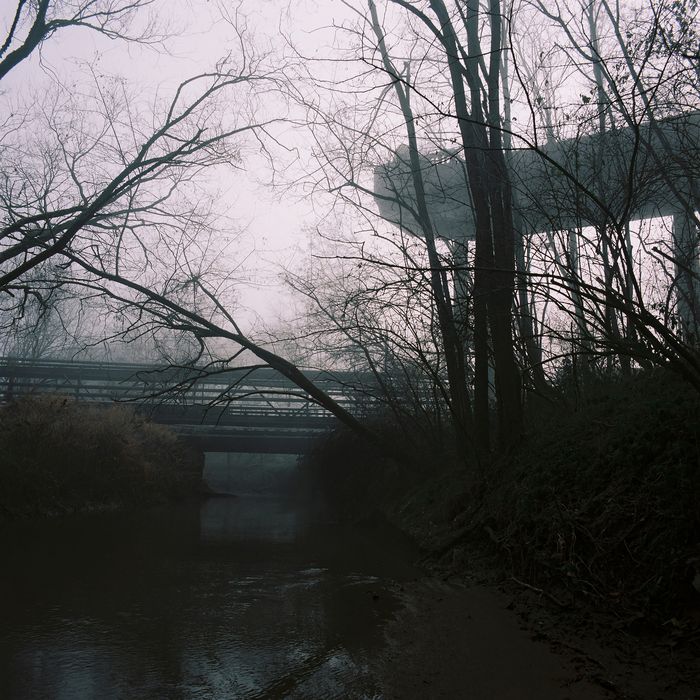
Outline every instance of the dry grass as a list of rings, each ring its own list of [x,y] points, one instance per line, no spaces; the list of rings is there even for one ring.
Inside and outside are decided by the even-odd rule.
[[[151,501],[183,494],[198,484],[201,472],[197,459],[168,429],[147,422],[128,407],[116,405],[105,407],[82,404],[60,395],[38,395],[22,399],[0,409],[0,513],[8,516],[53,514]]]

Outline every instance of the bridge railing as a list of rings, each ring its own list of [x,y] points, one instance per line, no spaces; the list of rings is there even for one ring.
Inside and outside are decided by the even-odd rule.
[[[29,394],[58,393],[92,403],[130,402],[152,415],[155,420],[181,422],[188,420],[225,423],[235,417],[296,420],[330,419],[330,414],[283,377],[269,368],[233,368],[209,374],[196,367],[162,367],[121,363],[34,361],[12,358],[0,358],[0,400],[6,402]],[[307,375],[341,405],[358,416],[373,413],[377,405],[370,396],[359,394],[352,389],[359,378],[355,374],[311,371]]]

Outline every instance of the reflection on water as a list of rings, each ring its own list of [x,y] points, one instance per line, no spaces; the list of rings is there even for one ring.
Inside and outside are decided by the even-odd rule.
[[[203,541],[227,540],[280,542],[292,542],[296,540],[304,523],[298,506],[292,502],[273,498],[236,499],[233,508],[230,498],[211,498],[204,502],[200,512],[201,536]]]
[[[182,698],[380,698],[366,664],[381,644],[381,624],[392,604],[383,587],[389,579],[412,577],[411,548],[394,533],[377,529],[350,529],[326,522],[297,504],[273,498],[246,499],[212,498],[198,505],[162,508],[146,513],[73,518],[59,523],[16,524],[0,532],[4,560],[0,583],[0,697],[9,699]]]

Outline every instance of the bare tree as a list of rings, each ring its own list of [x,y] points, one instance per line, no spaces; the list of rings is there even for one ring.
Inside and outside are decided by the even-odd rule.
[[[306,358],[306,364],[356,371],[357,379],[352,388],[358,395],[370,398],[375,412],[380,407],[384,419],[394,423],[404,436],[404,441],[418,449],[455,438],[445,427],[450,424],[450,395],[438,320],[432,297],[430,266],[421,242],[400,231],[376,232],[374,249],[350,239],[342,243],[336,230],[333,235],[317,232],[317,242],[313,260],[319,268],[312,274],[287,272],[287,282],[307,300],[303,316],[289,333]],[[328,235],[327,253],[322,252],[321,244]]]
[[[228,94],[237,89],[244,91],[260,80],[274,81],[274,75],[258,76],[255,65],[238,72],[221,69],[183,81],[150,133],[126,94],[106,96],[101,89],[92,98],[90,121],[83,121],[70,96],[64,101],[53,100],[44,109],[40,119],[48,135],[45,141],[24,145],[22,132],[15,133],[13,141],[6,138],[2,154],[4,168],[0,191],[2,226],[0,233],[0,290],[11,290],[27,271],[71,246],[89,246],[107,238],[117,243],[125,240],[126,230],[167,228],[167,219],[201,218],[193,208],[166,208],[202,169],[235,163],[239,156],[239,147],[232,138],[263,129],[273,121],[243,122],[233,117],[226,123],[215,123],[217,109]]]
[[[326,160],[329,177],[343,158],[343,147],[349,158],[358,154],[365,160],[348,164],[343,172],[334,175],[342,183],[333,190],[352,187],[362,193],[361,171],[384,151],[384,165],[390,160],[398,164],[398,177],[411,184],[393,187],[389,170],[381,197],[394,201],[400,211],[394,221],[416,234],[425,245],[433,299],[447,372],[452,417],[465,454],[476,445],[483,454],[489,451],[491,400],[494,396],[498,412],[498,443],[506,447],[518,439],[522,420],[521,393],[512,332],[515,269],[513,231],[509,186],[502,149],[499,98],[503,44],[498,8],[492,8],[482,24],[477,5],[468,5],[469,17],[456,10],[450,14],[443,3],[432,1],[424,11],[423,4],[396,1],[385,4],[383,21],[376,3],[370,1],[365,12],[358,7],[358,24],[350,30],[356,40],[356,59],[365,69],[357,94],[365,87],[369,71],[380,107],[367,111],[367,125],[358,124],[357,111],[345,119],[346,130],[340,126],[342,114],[328,122],[329,128],[356,140],[352,150],[338,137],[338,148]],[[439,237],[450,236],[435,209],[435,185],[426,183],[432,163],[422,150],[431,145],[431,134],[435,136],[434,160],[440,159],[441,149],[447,162],[459,149],[465,156],[466,176],[462,180],[462,201],[469,200],[476,234],[471,319],[455,314],[455,270],[441,259]],[[490,34],[492,62],[487,67],[483,62],[479,31]],[[397,149],[385,136],[395,137],[401,128],[406,150]],[[474,365],[471,375],[465,355],[465,338],[472,337],[470,350]],[[398,17],[402,17],[401,34],[386,27]],[[457,221],[451,235],[456,240],[467,224]],[[490,367],[495,368],[495,392],[489,387]],[[452,194],[443,191],[442,206],[449,207]],[[392,110],[393,121],[388,123],[379,110]],[[483,94],[489,95],[487,113],[482,109]],[[460,328],[468,319],[473,328]],[[470,383],[473,375],[473,401]]]
[[[501,445],[516,439],[521,418],[520,374],[531,379],[530,387],[542,392],[567,357],[584,357],[586,367],[614,373],[654,365],[669,365],[699,387],[698,358],[694,348],[698,265],[694,194],[698,146],[696,107],[695,38],[690,6],[652,4],[629,16],[607,2],[562,5],[555,3],[451,3],[392,1],[354,5],[359,21],[344,28],[356,52],[341,56],[344,68],[354,56],[359,71],[333,90],[326,109],[317,95],[328,86],[319,78],[312,98],[301,95],[316,137],[315,155],[322,171],[315,185],[358,207],[360,231],[378,233],[370,212],[371,170],[382,173],[373,190],[382,215],[423,242],[429,259],[425,264],[440,336],[436,346],[448,369],[448,401],[456,425],[470,425],[458,416],[475,414],[475,428],[467,431],[486,451],[492,402],[489,365],[495,366],[495,394]],[[662,247],[634,221],[668,213],[669,206],[677,208],[676,224]],[[361,325],[369,353],[374,342],[363,321],[354,326],[338,305],[328,319],[346,331],[353,325],[357,342]],[[547,43],[526,56],[527,37],[520,28],[526,19]],[[383,265],[364,246],[354,254],[368,270]],[[349,307],[362,284],[345,298]],[[511,62],[510,76],[504,65],[507,51]],[[460,272],[469,281],[460,292]],[[448,245],[451,260],[440,250]]]
[[[0,80],[34,52],[41,49],[42,44],[58,32],[71,28],[82,28],[94,31],[108,38],[143,43],[159,43],[165,37],[157,32],[153,17],[147,17],[144,11],[154,4],[154,0],[17,0],[7,33],[0,47]],[[140,20],[140,27],[132,32],[136,17]]]
[[[514,35],[510,10],[494,0],[485,14],[477,3],[448,5],[440,0],[424,3],[390,0],[386,4],[401,20],[401,34],[392,33],[390,19],[372,2],[358,10],[359,22],[351,29],[363,90],[344,84],[345,104],[334,89],[337,110],[326,109],[304,85],[248,54],[182,83],[148,129],[125,92],[94,90],[92,118],[69,135],[63,127],[71,99],[46,100],[39,117],[49,126],[47,140],[26,154],[11,129],[3,142],[4,174],[0,290],[17,296],[28,290],[27,274],[48,259],[60,260],[58,284],[73,285],[102,305],[128,340],[159,333],[186,334],[197,342],[189,365],[204,364],[214,372],[233,362],[273,367],[296,384],[300,392],[369,437],[367,426],[246,326],[236,310],[231,261],[220,246],[222,231],[197,179],[212,169],[243,164],[247,136],[264,152],[275,142],[269,96],[283,94],[305,107],[316,145],[316,192],[323,188],[354,204],[368,233],[384,238],[371,201],[384,196],[397,206],[398,222],[422,251],[414,255],[402,237],[395,266],[361,245],[351,264],[372,266],[338,285],[340,296],[321,294],[317,285],[294,282],[315,303],[317,328],[306,331],[309,338],[333,339],[323,348],[328,358],[338,347],[373,371],[392,411],[400,412],[401,392],[419,390],[424,376],[439,393],[417,400],[424,412],[448,410],[463,458],[490,450],[492,409],[497,409],[497,445],[505,450],[517,441],[522,425],[521,369],[536,356],[526,344],[537,335],[550,363],[573,352],[588,352],[615,364],[672,364],[700,387],[700,363],[687,330],[676,330],[651,306],[638,270],[643,253],[630,242],[631,214],[651,198],[659,180],[649,179],[649,164],[669,163],[658,159],[674,121],[665,114],[648,120],[650,87],[640,115],[633,106],[640,93],[636,60],[626,46],[618,56],[636,87],[622,95],[619,71],[591,37],[594,24],[584,12],[585,42],[571,36],[551,11],[538,7],[568,38],[571,58],[587,57],[589,91],[569,125],[547,124],[550,133],[561,125],[563,138],[541,143],[535,118],[518,133],[503,115],[504,55]],[[404,172],[384,194],[374,191],[374,168],[396,161]],[[576,166],[588,151],[599,158],[605,144],[614,167],[592,174]],[[523,105],[534,113],[529,86],[513,60]],[[456,223],[439,216],[435,202],[466,218]],[[539,316],[537,332],[519,322],[516,298],[522,315]],[[692,191],[683,190],[686,220],[694,217]],[[515,220],[522,228],[522,250],[517,255]],[[665,175],[664,192],[678,188],[676,178]],[[620,187],[602,187],[615,169],[615,181]],[[434,184],[441,174],[456,178],[455,182]],[[397,389],[397,369],[407,380]],[[473,246],[464,229],[473,227]],[[692,169],[683,175],[692,184]]]
[[[75,336],[81,312],[81,303],[71,291],[68,285],[57,283],[51,269],[43,269],[51,266],[49,262],[33,270],[21,293],[0,296],[0,331],[3,335],[0,339],[0,355],[34,359],[64,357],[79,349]]]
[[[195,340],[194,352],[184,359],[194,375],[217,371],[231,363],[249,362],[250,373],[263,366],[273,367],[297,385],[302,396],[321,405],[372,440],[372,432],[293,364],[247,336],[235,318],[235,240],[222,227],[227,223],[211,205],[217,199],[206,180],[231,168],[241,168],[248,148],[268,157],[279,142],[274,126],[291,123],[277,96],[286,80],[282,64],[256,52],[234,14],[225,15],[238,46],[212,69],[182,81],[168,101],[147,105],[120,80],[107,80],[92,73],[92,88],[77,95],[59,87],[47,94],[36,110],[7,116],[1,136],[3,175],[0,185],[0,293],[17,305],[42,289],[72,288],[103,318],[107,336],[95,342],[118,338],[128,341],[178,335]],[[5,48],[18,41],[20,51],[11,55],[16,61],[62,25],[48,23],[47,10],[70,5],[40,3],[32,35],[20,38],[24,11],[35,7],[20,2]],[[147,3],[85,2],[75,23],[92,25],[111,36],[114,24]]]

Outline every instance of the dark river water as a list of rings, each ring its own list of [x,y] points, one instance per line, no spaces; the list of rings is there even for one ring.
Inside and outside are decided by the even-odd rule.
[[[412,546],[388,527],[352,527],[338,524],[306,504],[274,497],[213,498],[201,502],[128,513],[83,516],[41,523],[13,523],[0,530],[0,699],[69,700],[124,698],[202,699],[207,698],[382,698],[368,667],[382,646],[382,625],[396,605],[386,587],[390,582],[414,577]]]

